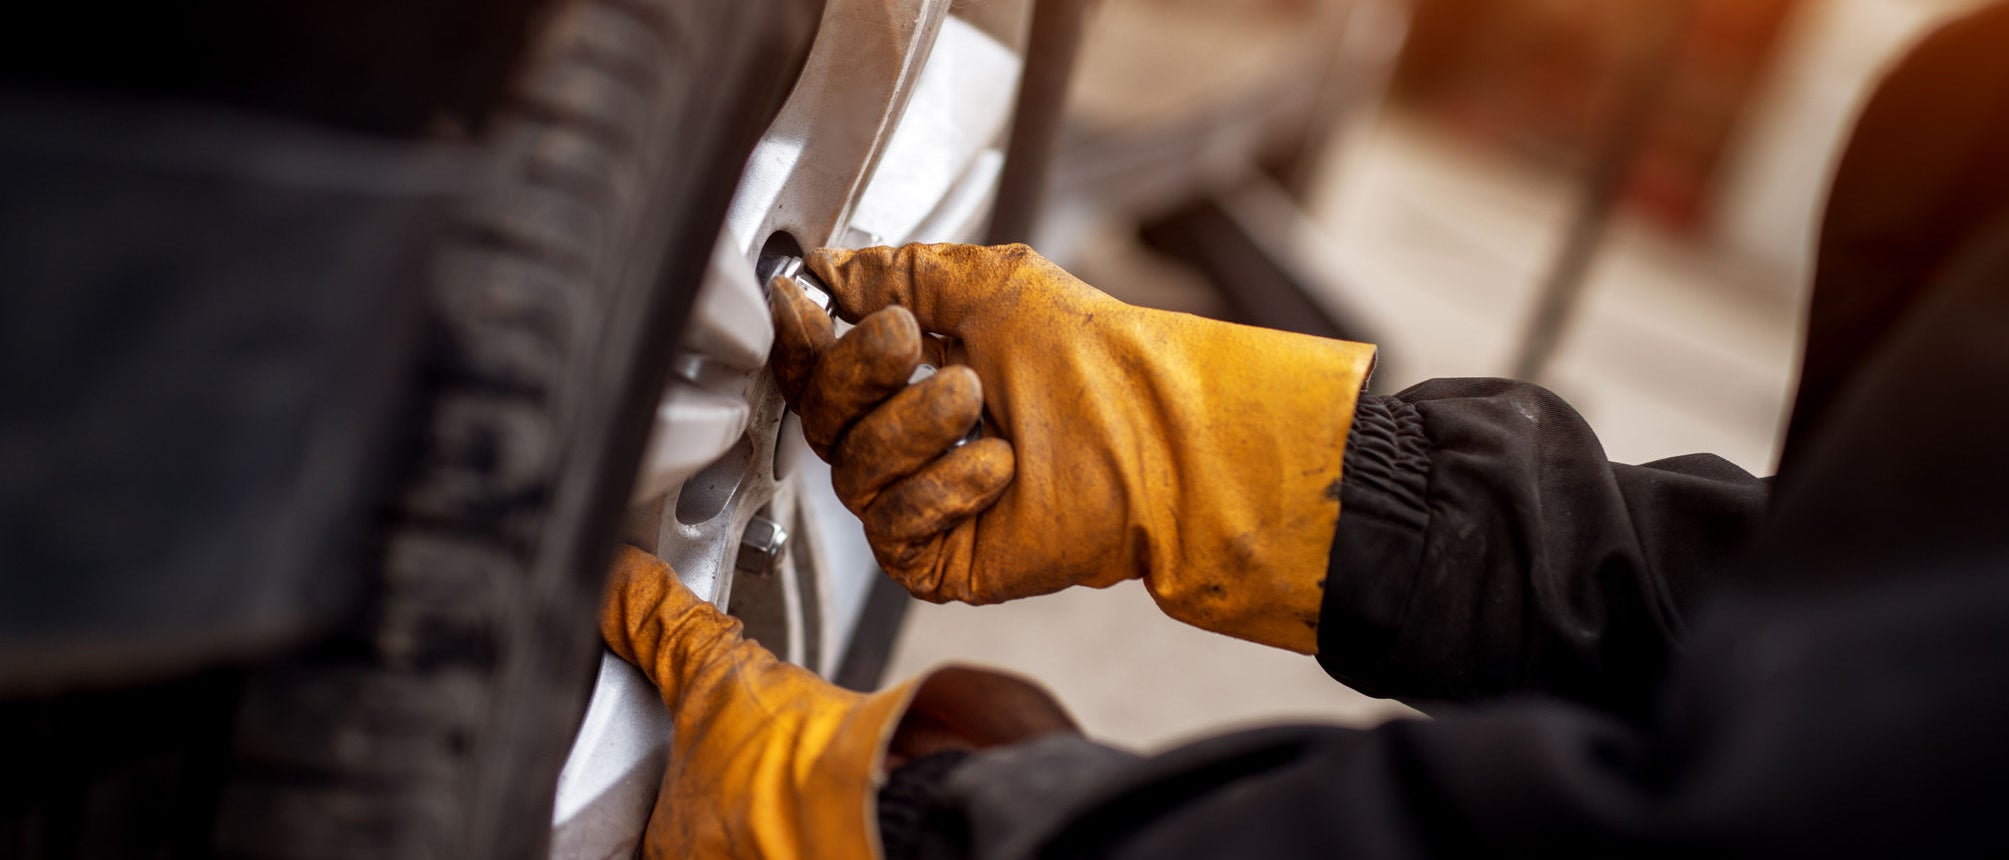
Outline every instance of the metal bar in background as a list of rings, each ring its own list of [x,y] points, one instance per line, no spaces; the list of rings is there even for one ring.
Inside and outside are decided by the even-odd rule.
[[[1335,140],[1374,115],[1383,100],[1406,36],[1410,15],[1410,0],[1349,0],[1319,24],[1330,31],[1335,50],[1321,76],[1320,94],[1303,127],[1294,138],[1260,160],[1262,169],[1300,205],[1310,206],[1320,178],[1334,169]]]
[[[1590,267],[1597,257],[1632,167],[1644,143],[1676,69],[1695,0],[1659,0],[1652,16],[1645,16],[1640,40],[1618,85],[1610,122],[1594,153],[1562,243],[1539,292],[1511,372],[1515,379],[1535,381],[1544,373],[1573,320],[1586,288]]]
[[[830,680],[841,688],[862,692],[871,692],[879,689],[907,613],[915,601],[903,587],[889,576],[881,574],[872,583],[851,640]]]
[[[1233,311],[1232,321],[1322,337],[1369,342],[1374,341],[1349,314],[1342,314],[1312,296],[1331,292],[1305,271],[1285,239],[1295,228],[1300,214],[1286,192],[1263,179],[1252,177],[1243,193],[1202,197],[1171,213],[1140,224],[1138,235],[1146,246],[1202,272]],[[1249,190],[1266,187],[1263,206],[1251,205]]]
[[[1036,0],[1032,17],[1011,132],[992,217],[985,238],[987,245],[1029,241],[1044,201],[1047,182],[1065,113],[1068,85],[1074,69],[1089,0]]]

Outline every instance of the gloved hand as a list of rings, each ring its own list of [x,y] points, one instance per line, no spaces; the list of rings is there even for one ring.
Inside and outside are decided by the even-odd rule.
[[[1042,690],[1016,678],[964,667],[947,667],[909,683],[867,696],[838,688],[741,637],[741,624],[687,590],[663,561],[634,547],[619,548],[599,623],[610,648],[649,676],[675,719],[668,766],[645,839],[647,857],[695,858],[729,857],[772,858],[879,856],[874,800],[885,770],[901,760],[947,749],[980,749],[1074,728],[1067,716]]]
[[[816,251],[807,261],[857,327],[833,343],[827,319],[791,285],[780,281],[769,297],[779,329],[772,363],[814,446],[831,461],[838,496],[861,518],[881,566],[919,598],[985,603],[1140,577],[1165,613],[1202,628],[1306,653],[1314,653],[1328,556],[1336,526],[1341,461],[1355,403],[1375,357],[1373,346],[1260,329],[1125,305],[1081,282],[1024,246],[912,245],[900,248]],[[945,336],[944,370],[910,388],[904,384],[923,348],[920,330]],[[950,448],[982,411],[986,439]]]

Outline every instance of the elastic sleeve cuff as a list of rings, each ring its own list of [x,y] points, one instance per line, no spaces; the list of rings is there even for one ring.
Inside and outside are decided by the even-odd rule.
[[[1140,761],[1136,754],[1090,741],[1078,734],[1066,733],[970,753],[944,753],[914,761],[894,771],[878,794],[878,812],[886,860],[965,860],[972,857],[1034,857],[1046,838],[1069,822],[1104,786]]]
[[[937,843],[960,845],[967,841],[967,833],[951,832],[966,830],[959,816],[946,814],[946,792],[944,786],[950,774],[970,758],[971,752],[950,751],[927,756],[893,770],[877,795],[877,815],[883,853],[886,860],[926,860],[940,854]]]
[[[1426,498],[1430,469],[1430,444],[1415,408],[1391,396],[1363,395],[1357,405],[1343,458],[1340,514],[1330,555],[1320,620],[1318,659],[1329,674],[1363,693],[1380,696],[1378,679],[1387,676],[1386,659],[1402,621],[1421,566],[1429,515]]]
[[[1415,407],[1394,397],[1363,394],[1356,407],[1343,459],[1342,510],[1414,524],[1419,531],[1427,518],[1424,496],[1429,468],[1429,444]]]

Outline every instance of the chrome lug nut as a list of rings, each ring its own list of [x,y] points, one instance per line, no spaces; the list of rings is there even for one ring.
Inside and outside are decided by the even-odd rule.
[[[749,523],[743,534],[736,563],[738,569],[752,573],[769,573],[778,566],[789,536],[788,532],[778,523],[761,516],[755,516]]]

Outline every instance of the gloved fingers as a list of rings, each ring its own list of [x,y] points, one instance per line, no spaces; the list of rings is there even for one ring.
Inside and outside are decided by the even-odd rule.
[[[873,535],[871,543],[875,558],[883,570],[915,598],[934,603],[960,602],[972,605],[992,604],[1018,595],[999,596],[988,592],[986,585],[977,581],[979,571],[973,569],[975,530],[975,520],[966,520],[949,530],[908,541],[896,541]]]
[[[616,548],[600,613],[600,630],[611,650],[649,675],[667,700],[675,697],[683,670],[709,653],[734,646],[741,640],[739,623],[695,595],[662,559],[634,547],[624,545]]]
[[[994,297],[1025,261],[1045,261],[1023,244],[990,247],[956,244],[912,245],[858,249],[822,248],[811,253],[806,261],[810,269],[830,287],[842,313],[852,319],[893,305],[911,309],[924,331],[955,336],[964,318]]]
[[[819,307],[789,278],[778,276],[770,281],[767,297],[776,332],[769,360],[787,404],[793,407],[798,406],[821,355],[835,343],[834,324],[829,315]]]
[[[861,249],[826,247],[815,249],[805,258],[805,266],[829,288],[841,315],[850,320],[892,305],[912,306],[911,286],[905,277],[892,275],[893,257],[899,249],[888,246],[875,246]]]
[[[833,485],[838,496],[853,512],[867,510],[885,486],[914,474],[960,441],[977,422],[983,408],[981,383],[972,369],[953,365],[905,388],[868,413],[846,432],[834,450]]]
[[[1010,443],[998,438],[986,438],[950,451],[916,473],[885,488],[862,514],[868,538],[906,544],[946,531],[991,505],[1009,487],[1015,467],[1015,456]]]
[[[954,531],[946,534],[936,534],[912,541],[895,541],[873,536],[871,544],[875,559],[888,576],[918,599],[934,603],[945,603],[964,597],[966,590],[961,579],[951,577],[948,572],[951,541],[961,536]]]
[[[905,309],[894,307],[871,314],[824,352],[813,368],[798,407],[806,440],[821,458],[830,459],[832,447],[848,427],[882,401],[902,389],[920,363],[923,338],[912,316]]]

